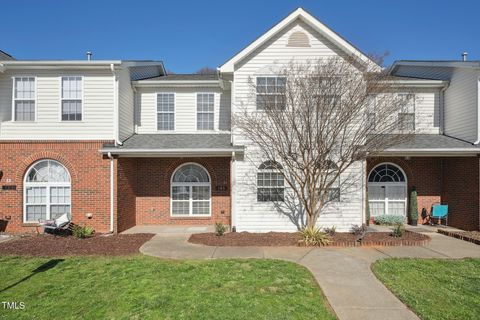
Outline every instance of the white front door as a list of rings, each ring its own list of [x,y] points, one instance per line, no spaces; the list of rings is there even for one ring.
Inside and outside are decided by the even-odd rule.
[[[395,165],[391,164],[380,164],[372,170],[369,176],[368,185],[368,195],[370,211],[371,216],[373,217],[386,214],[391,215],[401,215],[406,216],[407,208],[407,184],[405,175],[401,169]]]

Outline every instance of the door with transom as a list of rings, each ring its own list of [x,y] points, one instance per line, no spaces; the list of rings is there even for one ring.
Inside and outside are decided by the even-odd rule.
[[[383,163],[376,166],[370,173],[368,179],[368,197],[371,216],[373,217],[381,215],[401,215],[406,216],[407,208],[407,184],[406,175],[400,167],[390,163]]]

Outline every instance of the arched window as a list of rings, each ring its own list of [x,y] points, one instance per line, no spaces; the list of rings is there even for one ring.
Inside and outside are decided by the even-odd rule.
[[[274,161],[266,161],[260,165],[258,170],[257,177],[257,201],[261,202],[276,201],[284,201],[284,192],[285,188],[284,183],[284,178],[281,172],[283,168],[280,164]]]
[[[381,164],[373,169],[370,173],[368,181],[371,182],[405,182],[405,177],[402,171],[398,167],[391,164]]]
[[[69,173],[65,167],[60,163],[54,160],[41,160],[32,165],[26,173],[24,181],[24,222],[37,222],[40,220],[45,220],[54,219],[64,214],[71,215],[71,181]]]
[[[209,216],[211,213],[211,181],[207,171],[198,164],[190,163],[189,164],[185,164],[176,169],[172,177],[171,186],[171,216]]]

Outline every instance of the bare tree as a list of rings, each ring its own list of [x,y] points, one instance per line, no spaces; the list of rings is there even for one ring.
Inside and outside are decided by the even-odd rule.
[[[206,75],[211,74],[215,74],[217,72],[215,68],[212,68],[207,66],[205,67],[204,67],[200,69],[195,73],[197,74]]]
[[[391,78],[383,72],[370,72],[358,66],[354,58],[331,58],[310,62],[296,63],[292,62],[275,71],[275,77],[257,77],[255,82],[251,79],[252,96],[256,101],[256,111],[247,106],[237,106],[238,111],[233,117],[234,129],[251,141],[252,145],[248,149],[252,153],[257,153],[267,168],[282,175],[288,190],[295,198],[293,207],[300,215],[304,215],[306,220],[303,226],[314,227],[323,209],[329,202],[338,200],[339,193],[353,185],[358,185],[347,171],[355,164],[411,137],[413,128],[408,117],[400,117],[399,113],[411,103],[411,94],[399,96],[395,92],[407,92],[405,88],[399,88]],[[270,188],[267,195],[274,202],[285,204],[287,196],[282,193],[272,196]]]
[[[390,54],[391,53],[387,50],[380,54],[375,52],[367,54],[368,57],[373,61],[379,65],[383,67],[384,66],[385,58],[389,56]]]

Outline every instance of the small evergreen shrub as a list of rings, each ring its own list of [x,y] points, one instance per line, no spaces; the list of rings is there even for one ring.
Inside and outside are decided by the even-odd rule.
[[[304,229],[300,232],[301,236],[301,240],[305,246],[320,246],[327,245],[331,242],[331,238],[330,237],[327,233],[323,232],[318,228],[312,227],[308,227]]]
[[[226,231],[226,226],[220,222],[216,222],[215,225],[215,234],[218,236],[223,236]]]
[[[404,224],[396,224],[392,231],[392,236],[396,238],[402,238],[405,233],[405,229],[403,225]]]
[[[324,232],[330,236],[334,236],[336,233],[336,228],[337,227],[333,226],[329,228],[324,228]]]
[[[87,238],[93,236],[94,232],[94,230],[92,227],[84,226],[84,227],[76,225],[73,225],[72,230],[72,235],[77,238],[81,239],[83,238]]]
[[[405,217],[401,215],[379,215],[374,218],[375,224],[380,225],[394,225],[403,224],[405,219]]]
[[[409,216],[410,224],[415,226],[417,225],[418,217],[418,211],[417,196],[417,192],[415,187],[413,187],[410,196],[410,201]]]

